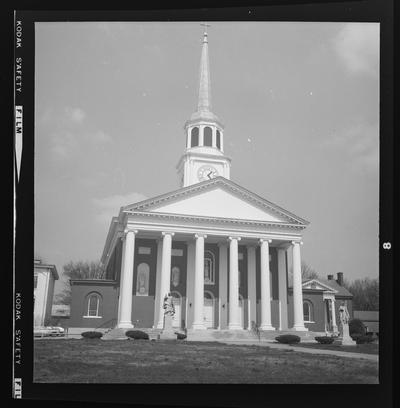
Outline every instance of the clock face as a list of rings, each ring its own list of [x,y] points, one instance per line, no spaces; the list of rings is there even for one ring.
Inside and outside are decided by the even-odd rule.
[[[217,171],[214,167],[207,165],[199,168],[198,173],[198,179],[201,181],[205,180],[209,180],[218,176],[218,172]]]

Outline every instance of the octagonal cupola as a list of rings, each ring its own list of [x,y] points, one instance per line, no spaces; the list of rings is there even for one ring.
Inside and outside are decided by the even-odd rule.
[[[197,111],[193,113],[188,121],[187,120],[184,127],[187,138],[186,149],[202,148],[209,148],[201,150],[206,150],[211,153],[215,150],[214,154],[223,153],[223,136],[224,126],[216,115],[212,112],[211,93],[211,89],[208,48],[208,35],[206,30],[203,35],[202,48],[199,75],[199,85]]]

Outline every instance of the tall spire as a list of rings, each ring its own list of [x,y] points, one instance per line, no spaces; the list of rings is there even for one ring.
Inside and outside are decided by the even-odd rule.
[[[198,111],[211,111],[211,95],[210,72],[209,66],[208,43],[208,38],[207,29],[210,25],[203,22],[204,29],[201,58],[200,65],[199,86],[198,105]]]

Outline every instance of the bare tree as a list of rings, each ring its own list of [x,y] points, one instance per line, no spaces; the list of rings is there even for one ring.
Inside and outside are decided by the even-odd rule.
[[[373,279],[369,278],[362,279],[358,279],[351,282],[344,280],[343,286],[347,288],[353,295],[352,303],[354,311],[355,310],[376,311],[379,310],[379,282],[377,278]]]
[[[302,278],[303,282],[304,280],[317,279],[318,277],[318,273],[309,265],[304,261],[302,261],[301,264],[301,270]]]
[[[69,282],[69,279],[104,279],[104,269],[99,261],[93,262],[82,261],[74,262],[70,261],[69,263],[63,266],[63,279],[68,280],[65,284],[64,290],[55,296],[55,304],[64,304],[69,305],[71,302],[71,290]]]

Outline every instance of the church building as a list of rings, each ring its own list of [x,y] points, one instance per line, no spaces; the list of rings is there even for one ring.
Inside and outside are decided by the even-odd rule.
[[[257,325],[261,331],[325,331],[329,320],[331,330],[335,329],[336,316],[334,302],[338,287],[316,281],[302,282],[301,263],[302,233],[310,222],[252,192],[231,180],[231,158],[226,154],[224,125],[212,111],[208,46],[208,37],[205,31],[202,43],[197,111],[184,124],[183,153],[176,167],[180,182],[180,188],[140,202],[126,204],[111,221],[101,260],[105,268],[105,280],[71,280],[72,296],[70,328],[162,329],[164,315],[163,304],[164,296],[170,292],[174,299],[175,313],[173,323],[176,329],[187,330],[188,336],[208,330],[223,331],[246,331]]]

